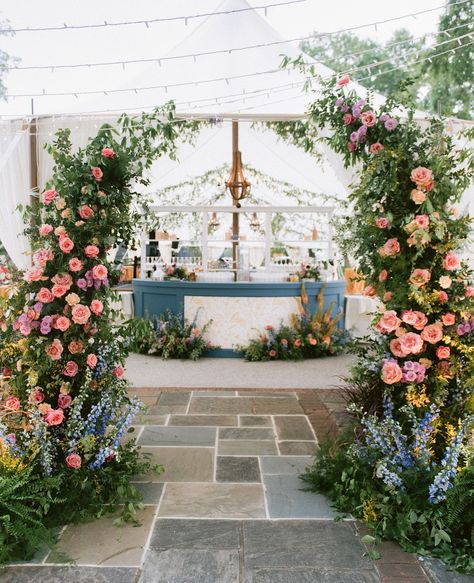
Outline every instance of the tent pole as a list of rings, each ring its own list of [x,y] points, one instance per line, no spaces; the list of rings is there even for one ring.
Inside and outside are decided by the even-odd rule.
[[[234,276],[234,280],[237,281],[238,258],[239,242],[239,213],[232,213],[232,265]],[[235,161],[235,154],[239,149],[239,125],[238,121],[232,120],[232,160]],[[233,206],[237,208],[238,201],[233,198]]]
[[[38,144],[37,133],[38,131],[37,118],[32,116],[29,126],[30,171],[30,205],[33,212],[31,218],[33,224],[38,220],[39,204],[38,195],[39,191],[38,176]]]

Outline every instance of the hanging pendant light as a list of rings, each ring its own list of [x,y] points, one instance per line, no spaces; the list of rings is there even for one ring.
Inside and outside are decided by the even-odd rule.
[[[233,154],[233,164],[229,178],[226,182],[226,186],[235,202],[237,207],[240,208],[240,201],[245,198],[250,194],[250,190],[251,184],[244,176],[240,151],[235,151]]]
[[[260,220],[259,220],[256,212],[253,212],[249,224],[250,227],[252,231],[256,232],[260,230],[261,226],[261,224]]]

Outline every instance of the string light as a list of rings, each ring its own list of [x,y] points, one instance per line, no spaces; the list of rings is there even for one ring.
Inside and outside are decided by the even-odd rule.
[[[265,5],[252,6],[228,10],[194,14],[190,15],[138,20],[132,21],[111,22],[105,21],[102,23],[95,23],[80,25],[67,25],[65,22],[62,26],[32,27],[26,27],[13,29],[9,29],[9,32],[17,33],[34,32],[47,32],[71,30],[90,29],[136,25],[145,25],[148,29],[150,24],[165,22],[182,21],[187,25],[189,20],[221,15],[233,14],[262,9],[267,10],[271,8],[306,2],[308,0],[287,0],[282,2]]]
[[[108,90],[95,90],[68,92],[55,92],[47,93],[43,88],[42,93],[24,94],[9,94],[5,97],[13,98],[61,96],[94,95],[102,94],[133,92],[137,94],[141,91],[164,89],[166,94],[170,88],[213,83],[223,81],[229,86],[231,80],[281,73],[284,69],[279,68],[232,76],[220,77],[205,80],[191,81],[185,81],[173,84],[141,87],[112,89]],[[345,71],[345,73],[352,73],[364,70],[368,70],[378,66],[392,62],[393,58],[389,58],[371,63]],[[459,48],[465,47],[468,43],[462,43],[461,39],[471,37],[474,33],[472,31],[456,38],[459,46],[450,50],[454,51]],[[407,50],[397,57],[402,58],[408,57],[416,53],[420,53],[421,49]],[[455,39],[449,39],[432,45],[431,50],[451,42]],[[315,63],[301,63],[310,66]],[[309,76],[308,79],[315,78],[315,76]],[[288,75],[291,71],[287,69]]]

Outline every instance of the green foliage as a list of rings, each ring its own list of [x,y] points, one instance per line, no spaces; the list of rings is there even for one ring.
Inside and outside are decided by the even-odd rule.
[[[123,323],[122,335],[128,340],[128,347],[131,352],[144,354],[148,354],[153,347],[156,341],[156,336],[153,324],[150,320],[143,318],[133,318]]]

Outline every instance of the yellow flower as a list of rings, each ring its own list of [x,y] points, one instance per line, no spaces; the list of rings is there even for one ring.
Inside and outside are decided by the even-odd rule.
[[[426,388],[424,385],[418,390],[415,386],[411,385],[406,394],[406,401],[411,405],[415,407],[422,407],[428,405],[430,401],[426,394]]]
[[[377,521],[378,517],[372,497],[363,501],[363,521],[366,523],[374,523]]]

